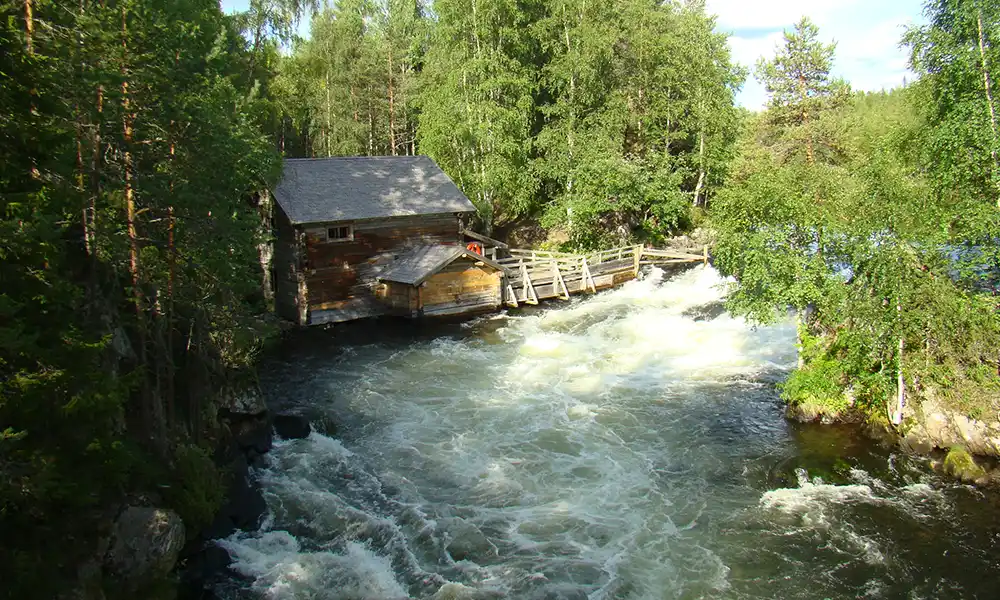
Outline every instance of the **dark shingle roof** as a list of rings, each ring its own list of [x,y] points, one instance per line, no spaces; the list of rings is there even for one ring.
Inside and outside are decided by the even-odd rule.
[[[425,245],[413,249],[390,264],[377,278],[381,280],[401,283],[415,286],[419,285],[432,275],[455,260],[463,256],[467,256],[477,261],[482,262],[499,271],[504,271],[503,267],[461,246],[447,245]]]
[[[274,190],[275,199],[293,224],[302,224],[401,216],[475,211],[475,207],[433,160],[425,156],[403,156],[399,157],[350,157],[315,159],[285,159],[282,179]]]

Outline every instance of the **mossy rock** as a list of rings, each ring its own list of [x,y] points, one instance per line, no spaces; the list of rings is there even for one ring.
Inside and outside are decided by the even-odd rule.
[[[966,483],[972,483],[983,479],[987,476],[985,470],[976,463],[973,458],[964,447],[958,446],[954,446],[949,451],[943,462],[943,469],[945,473],[958,479]]]

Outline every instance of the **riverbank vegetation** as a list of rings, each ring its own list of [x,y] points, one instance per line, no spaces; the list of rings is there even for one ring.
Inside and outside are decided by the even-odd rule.
[[[276,183],[282,157],[429,154],[476,204],[484,233],[562,249],[590,248],[636,241],[655,243],[706,219],[717,232],[716,266],[734,278],[730,310],[762,324],[798,311],[802,363],[783,389],[791,403],[819,405],[833,414],[854,407],[871,419],[903,426],[912,400],[932,391],[967,416],[993,419],[999,409],[997,288],[1000,263],[1000,173],[996,79],[1000,55],[1000,8],[983,1],[931,0],[928,24],[905,34],[917,80],[902,90],[864,94],[829,76],[837,51],[807,19],[787,34],[785,44],[752,71],[772,94],[768,108],[756,114],[736,107],[733,98],[749,73],[735,62],[702,2],[543,0],[380,0],[250,0],[248,11],[224,16],[215,0],[181,2],[5,0],[0,28],[0,454],[0,576],[10,597],[49,597],[78,585],[80,564],[93,558],[107,512],[129,500],[169,504],[197,531],[220,501],[220,475],[209,458],[220,436],[218,391],[253,375],[253,362],[269,327],[258,253],[266,254],[269,220],[255,193]],[[293,33],[304,18],[311,19],[308,40]]]
[[[188,488],[220,479],[211,460],[216,413],[213,390],[252,368],[264,303],[258,287],[257,243],[261,236],[253,193],[277,177],[280,158],[259,126],[262,102],[251,93],[247,55],[235,24],[210,0],[175,2],[56,2],[23,0],[4,3],[0,37],[0,476],[0,572],[4,598],[50,598],[79,586],[77,566],[100,558],[97,543],[117,508],[131,497],[167,503],[195,527],[218,500],[219,490]]]
[[[995,6],[941,2],[928,5],[929,24],[905,35],[919,79],[907,88],[884,93],[852,93],[829,75],[836,48],[821,42],[816,28],[805,19],[787,34],[774,59],[760,62],[756,70],[772,97],[766,112],[747,120],[731,177],[711,208],[720,235],[716,263],[736,280],[729,301],[731,309],[758,322],[770,322],[792,308],[798,312],[802,363],[784,386],[785,397],[793,404],[813,405],[812,412],[835,417],[855,408],[867,418],[900,426],[922,395],[939,394],[961,415],[993,419],[1000,408],[1000,359],[995,342],[1000,331],[997,306],[999,220],[996,105],[990,91],[1000,54],[987,36],[1000,22]]]

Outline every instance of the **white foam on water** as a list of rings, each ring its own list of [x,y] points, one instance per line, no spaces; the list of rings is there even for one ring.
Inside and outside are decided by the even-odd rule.
[[[720,301],[726,281],[711,268],[697,267],[667,282],[658,271],[614,290],[578,299],[556,309],[510,317],[486,339],[436,339],[389,352],[358,351],[349,361],[330,365],[329,395],[371,425],[346,448],[341,442],[314,433],[308,439],[279,443],[261,477],[276,525],[305,536],[300,542],[286,531],[269,531],[225,541],[241,572],[254,579],[254,587],[270,598],[406,597],[465,598],[477,590],[502,590],[511,597],[587,593],[595,597],[654,597],[695,584],[692,598],[726,589],[729,567],[696,539],[702,529],[673,524],[674,502],[686,504],[702,492],[697,465],[679,479],[664,483],[661,462],[688,451],[690,431],[662,437],[645,411],[672,394],[684,396],[673,404],[710,401],[687,393],[706,383],[725,382],[795,365],[794,331],[789,324],[755,329],[728,315],[697,322],[684,311]],[[399,489],[394,500],[384,496],[381,481]]]
[[[652,378],[648,385],[670,379],[703,379],[750,374],[773,365],[789,366],[794,357],[794,348],[788,345],[790,325],[752,330],[743,320],[724,315],[710,321],[695,321],[683,313],[689,309],[720,301],[726,281],[714,269],[698,267],[662,284],[656,275],[627,283],[619,289],[562,309],[516,320],[502,332],[510,343],[518,345],[521,354],[509,366],[507,376],[527,387],[542,387],[565,383],[574,391],[594,391],[615,378]]]
[[[297,539],[285,531],[272,531],[252,536],[236,536],[217,542],[229,552],[234,561],[231,568],[244,576],[253,578],[252,589],[267,599],[280,600],[291,600],[308,597],[320,600],[392,600],[410,597],[404,587],[397,581],[389,559],[375,553],[363,544],[348,541],[343,552],[325,551],[303,551]]]
[[[863,484],[841,485],[825,484],[820,477],[809,480],[808,473],[803,469],[796,469],[798,488],[781,488],[765,492],[760,499],[760,505],[763,509],[775,511],[799,518],[803,524],[816,527],[829,526],[828,513],[832,506],[862,502],[873,503],[882,502],[881,498],[877,497],[870,486]]]

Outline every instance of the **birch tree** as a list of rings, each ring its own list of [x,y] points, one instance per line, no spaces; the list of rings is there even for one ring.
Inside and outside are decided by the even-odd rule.
[[[534,94],[538,79],[536,47],[529,33],[537,5],[530,2],[467,0],[440,0],[433,5],[437,19],[424,65],[419,99],[418,147],[440,164],[477,206],[486,232],[509,225],[532,209],[539,186],[533,163]]]

